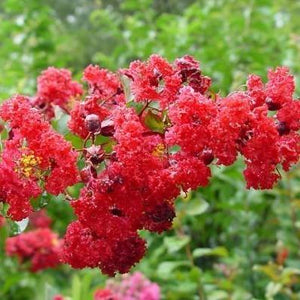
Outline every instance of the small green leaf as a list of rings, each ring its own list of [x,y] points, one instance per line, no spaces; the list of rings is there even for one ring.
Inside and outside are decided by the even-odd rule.
[[[64,112],[60,109],[56,107],[55,108],[55,118],[52,122],[52,125],[56,131],[58,131],[60,134],[65,135],[69,132],[68,125],[67,125],[70,118],[71,117],[67,114],[63,113]]]
[[[205,200],[201,199],[197,199],[197,198],[192,200],[188,202],[187,203],[186,214],[192,216],[194,216],[202,214],[209,208],[209,205]]]
[[[167,262],[162,262],[158,267],[157,271],[157,275],[162,278],[166,278],[169,277],[172,272],[177,268],[183,266],[190,266],[190,263],[187,261],[165,261]]]
[[[198,248],[193,251],[193,257],[195,258],[205,256],[219,256],[224,257],[228,256],[228,252],[226,248],[222,247],[218,247],[214,248]]]
[[[73,278],[72,283],[72,299],[75,300],[80,300],[81,298],[81,282],[78,276],[76,274]]]
[[[145,117],[144,122],[147,127],[154,132],[156,132],[163,133],[165,128],[164,121],[163,123],[162,117],[150,110],[148,110]]]
[[[120,80],[124,91],[125,97],[127,103],[133,100],[133,96],[131,92],[130,85],[131,80],[130,79],[128,76],[124,75],[121,74],[120,76]]]
[[[173,253],[176,252],[182,248],[190,242],[190,238],[189,236],[185,236],[177,237],[179,236],[175,236],[173,237],[165,237],[164,240],[164,244],[168,250],[169,253]]]

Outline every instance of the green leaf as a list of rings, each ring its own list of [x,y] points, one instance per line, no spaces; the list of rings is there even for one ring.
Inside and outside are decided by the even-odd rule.
[[[72,299],[75,300],[81,300],[81,282],[78,276],[76,274],[73,278],[72,283]]]
[[[183,266],[190,266],[190,263],[187,261],[165,261],[167,262],[162,262],[158,267],[157,271],[157,275],[162,278],[166,278],[171,276],[169,275],[177,268]]]
[[[124,75],[121,74],[120,76],[120,80],[124,91],[125,97],[127,103],[131,101],[133,101],[133,96],[131,92],[130,85],[131,80],[130,79],[128,76]]]
[[[228,256],[228,252],[226,248],[222,247],[218,247],[214,248],[198,248],[193,251],[193,257],[195,258],[205,256],[219,256],[224,257]]]
[[[148,110],[145,117],[144,122],[147,127],[154,132],[164,133],[165,126],[162,117],[155,113],[151,110]]]
[[[169,253],[173,253],[176,252],[181,249],[190,242],[190,237],[188,236],[176,236],[172,237],[165,237],[164,240],[164,244],[168,250]]]
[[[198,199],[196,198],[188,202],[187,203],[186,214],[192,216],[194,216],[202,214],[207,211],[208,207],[209,209],[209,203],[202,199]]]
[[[70,116],[69,115],[62,112],[62,110],[55,107],[55,118],[52,122],[52,125],[56,131],[58,131],[60,134],[65,135],[69,132],[68,126],[67,125],[70,118]]]
[[[224,300],[229,299],[229,296],[227,292],[226,291],[216,290],[212,292],[209,295],[209,299],[214,300]]]
[[[1,288],[1,292],[4,294],[8,291],[9,291],[10,288],[14,286],[24,278],[24,275],[20,273],[15,273],[17,274],[11,274],[5,279],[5,283],[4,284]]]

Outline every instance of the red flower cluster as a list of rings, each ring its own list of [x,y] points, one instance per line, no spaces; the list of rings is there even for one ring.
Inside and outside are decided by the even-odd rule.
[[[87,126],[87,116],[92,115],[98,120],[94,121],[98,123],[92,132],[94,133],[101,130],[101,135],[106,135],[110,132],[105,131],[109,124],[101,124],[101,121],[110,115],[110,111],[115,103],[124,103],[124,95],[121,89],[121,84],[115,74],[104,69],[101,69],[97,66],[89,65],[84,72],[83,80],[88,83],[89,89],[89,93],[84,102],[77,103],[71,113],[71,118],[69,125],[70,130],[82,138],[86,138],[89,134],[89,126]]]
[[[300,149],[299,143],[300,113],[299,101],[293,99],[294,81],[287,68],[281,67],[269,72],[269,80],[265,85],[259,76],[250,75],[246,91],[234,92],[223,98],[218,95],[212,98],[209,91],[211,79],[203,75],[196,60],[189,56],[180,57],[172,64],[157,55],[152,55],[147,62],[135,61],[127,69],[115,74],[95,66],[90,66],[85,70],[83,79],[88,83],[89,89],[84,101],[76,103],[70,114],[69,129],[84,139],[81,160],[86,164],[80,173],[83,184],[79,199],[71,202],[78,220],[70,224],[67,230],[62,256],[64,261],[76,268],[91,267],[100,267],[103,272],[110,275],[127,272],[133,264],[139,261],[145,252],[145,241],[139,237],[138,230],[145,229],[156,232],[161,232],[171,227],[174,216],[174,200],[180,192],[207,185],[211,174],[209,165],[213,163],[227,165],[233,164],[239,155],[243,156],[247,166],[244,172],[248,188],[271,188],[279,177],[276,168],[281,165],[285,171],[299,161]],[[10,204],[10,213],[16,220],[26,216],[30,210],[29,199],[42,193],[37,180],[45,181],[46,191],[56,194],[63,191],[65,187],[76,182],[75,154],[61,137],[51,131],[48,124],[42,121],[38,113],[32,111],[28,100],[20,96],[3,105],[0,114],[3,119],[10,122],[13,135],[6,143],[0,168],[0,197]],[[67,85],[57,84],[60,96],[47,98],[66,99],[75,94],[70,76]],[[39,88],[44,96],[53,93],[53,88]],[[62,105],[66,100],[54,100],[55,104]]]
[[[86,69],[84,77],[89,83],[90,89],[86,101],[78,105],[71,114],[70,129],[82,137],[91,137],[93,141],[95,135],[111,136],[110,141],[111,146],[98,144],[86,149],[83,155],[87,166],[81,171],[82,179],[86,184],[79,199],[71,203],[79,220],[70,225],[65,238],[64,255],[65,261],[78,268],[99,266],[103,272],[111,275],[118,271],[127,272],[132,264],[141,258],[145,250],[144,242],[136,235],[139,229],[161,232],[169,228],[175,215],[173,202],[181,189],[186,190],[207,185],[210,174],[209,164],[216,158],[218,164],[230,165],[235,161],[239,153],[245,156],[247,167],[245,171],[248,187],[261,188],[270,188],[279,177],[275,170],[277,164],[282,163],[285,169],[299,160],[299,138],[298,131],[299,110],[290,110],[287,105],[299,106],[299,102],[292,99],[293,87],[292,81],[285,68],[280,68],[270,74],[266,88],[259,77],[253,76],[248,79],[248,91],[233,93],[225,98],[218,97],[214,102],[207,93],[211,80],[201,74],[198,63],[191,57],[187,56],[176,60],[173,66],[157,55],[153,55],[147,62],[136,61],[131,64],[129,69],[120,71],[130,81],[131,95],[124,89],[120,89],[121,84],[110,72],[91,66]],[[278,116],[268,116],[270,98],[275,103],[281,101]],[[278,125],[285,122],[286,130],[283,134]],[[109,132],[104,124],[110,124]],[[285,101],[280,95],[285,94]],[[95,249],[102,249],[98,253]]]
[[[65,188],[76,183],[78,178],[77,163],[77,153],[73,151],[70,144],[61,136],[53,130],[48,122],[44,121],[38,111],[32,108],[28,98],[21,96],[16,96],[3,104],[0,109],[0,117],[9,123],[10,128],[9,135],[9,139],[5,141],[0,164],[0,199],[10,205],[8,213],[14,220],[21,220],[29,215],[31,211],[30,199],[37,197],[42,193],[41,182],[47,192],[57,195],[65,190]]]
[[[37,81],[37,92],[36,96],[32,100],[32,104],[36,107],[43,112],[47,119],[50,119],[54,117],[54,104],[60,107],[67,112],[69,111],[69,107],[71,102],[83,94],[82,86],[77,82],[72,80],[71,73],[69,70],[63,69],[58,69],[53,67],[49,67],[48,69],[42,72]]]
[[[7,255],[12,256],[16,256],[20,259],[21,263],[28,261],[32,264],[30,268],[33,273],[47,268],[53,268],[60,264],[59,255],[61,247],[62,241],[58,238],[57,234],[53,233],[49,228],[41,228],[33,231],[26,232],[19,235],[15,237],[8,238],[6,241],[6,251]]]
[[[29,219],[30,225],[34,228],[49,228],[52,222],[51,218],[47,215],[45,210],[38,210],[40,211],[36,211],[30,214]]]

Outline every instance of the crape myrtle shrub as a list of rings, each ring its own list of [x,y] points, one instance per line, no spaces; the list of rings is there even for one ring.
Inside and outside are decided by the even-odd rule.
[[[233,92],[223,98],[211,90],[211,79],[203,74],[197,61],[191,55],[176,59],[172,64],[157,55],[153,55],[146,61],[133,61],[127,69],[122,69],[115,73],[90,64],[84,71],[83,80],[89,88],[85,92],[82,85],[72,80],[70,71],[63,69],[48,68],[37,79],[37,94],[33,97],[17,95],[3,103],[0,109],[0,115],[4,122],[2,126],[7,137],[3,144],[0,166],[0,200],[8,205],[7,217],[19,221],[29,216],[33,209],[34,200],[48,193],[54,195],[63,193],[73,208],[77,219],[68,226],[63,242],[58,251],[61,260],[75,268],[98,267],[106,274],[125,273],[145,255],[146,243],[137,232],[142,229],[160,233],[170,228],[175,215],[174,200],[179,194],[208,184],[211,175],[210,164],[230,166],[241,155],[245,162],[244,175],[248,188],[261,189],[271,189],[280,177],[279,167],[286,171],[299,160],[300,102],[292,97],[295,89],[294,79],[285,66],[268,71],[268,83],[263,83],[259,76],[249,75],[245,90]],[[61,113],[69,115],[68,125],[71,132],[81,138],[81,144],[72,146],[67,140],[52,128],[51,123]],[[66,188],[77,183],[83,184],[78,199],[73,199]]]

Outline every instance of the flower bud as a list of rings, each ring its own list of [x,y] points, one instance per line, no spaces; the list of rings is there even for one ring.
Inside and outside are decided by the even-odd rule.
[[[266,99],[266,103],[268,107],[268,110],[273,111],[275,111],[281,108],[281,105],[278,103],[274,103],[272,99],[268,97]]]
[[[82,181],[84,183],[88,183],[92,178],[96,178],[97,177],[97,173],[95,169],[95,168],[89,166],[84,168],[80,171],[81,182]]]
[[[85,121],[85,125],[89,132],[93,133],[94,134],[99,134],[101,130],[101,123],[98,115],[94,114],[90,114],[86,116]]]
[[[280,136],[287,134],[291,131],[290,130],[288,126],[285,122],[279,122],[277,125],[277,130]]]
[[[214,157],[212,150],[208,149],[205,149],[202,151],[201,158],[205,164],[206,165],[208,165],[213,161]]]

